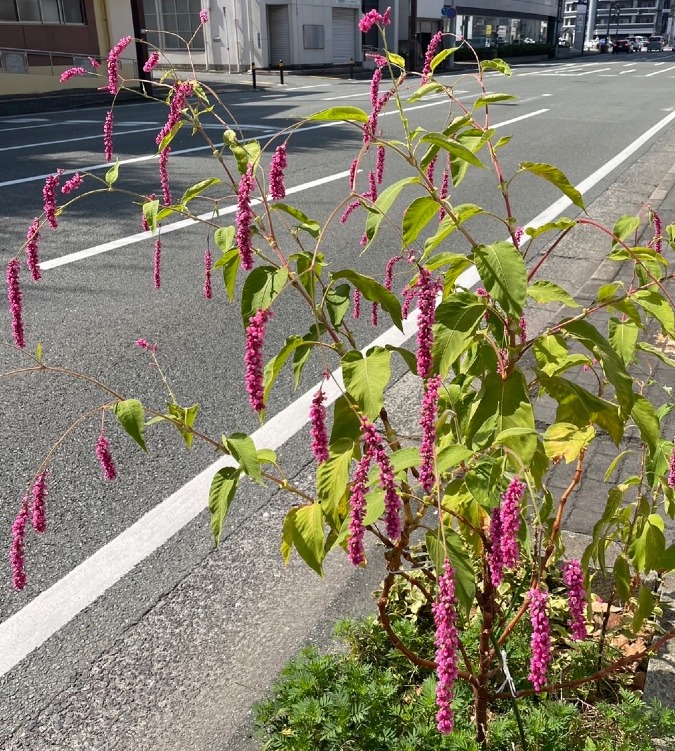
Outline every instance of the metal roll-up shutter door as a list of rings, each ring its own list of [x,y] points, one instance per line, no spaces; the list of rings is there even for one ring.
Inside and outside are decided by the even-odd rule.
[[[351,59],[356,60],[355,47],[356,11],[351,9],[332,8],[333,55],[333,64],[349,62]]]
[[[268,24],[270,43],[270,67],[277,66],[281,59],[285,65],[291,64],[290,55],[290,34],[288,5],[267,5],[268,17]]]

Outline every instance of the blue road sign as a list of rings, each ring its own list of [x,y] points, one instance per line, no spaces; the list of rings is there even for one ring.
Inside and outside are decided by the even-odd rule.
[[[457,16],[457,12],[456,8],[448,6],[444,6],[441,10],[441,15],[448,18],[454,18]]]

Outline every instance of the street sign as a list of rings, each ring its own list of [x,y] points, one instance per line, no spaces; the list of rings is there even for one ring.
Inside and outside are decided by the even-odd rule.
[[[441,7],[441,15],[447,18],[454,18],[457,16],[457,12],[456,8],[448,6]]]

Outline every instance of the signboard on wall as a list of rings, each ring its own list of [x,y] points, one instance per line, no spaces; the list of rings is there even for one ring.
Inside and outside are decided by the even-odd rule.
[[[361,9],[361,0],[333,0],[333,7],[341,7]]]
[[[577,14],[575,22],[574,43],[574,48],[582,51],[584,43],[584,35],[586,24],[587,5],[580,3],[577,6]]]

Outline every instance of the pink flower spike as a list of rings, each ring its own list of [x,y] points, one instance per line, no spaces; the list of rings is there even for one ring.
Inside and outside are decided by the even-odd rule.
[[[212,256],[210,250],[207,249],[204,253],[204,277],[203,292],[204,298],[209,300],[212,299],[212,282],[211,278],[212,260]]]
[[[534,587],[529,592],[528,596],[531,622],[532,626],[530,671],[528,677],[537,692],[546,686],[548,665],[552,657],[551,653],[550,624],[546,611],[548,592]]]
[[[379,14],[377,10],[373,9],[363,16],[359,22],[359,28],[361,32],[366,33],[375,25],[379,23],[383,23],[383,16]]]
[[[140,338],[135,341],[134,344],[137,347],[145,350],[150,352],[154,354],[158,352],[158,346],[155,344],[149,344],[146,339]]]
[[[361,437],[367,451],[380,469],[379,476],[379,483],[385,494],[384,500],[385,510],[385,525],[387,536],[392,540],[396,540],[400,537],[401,531],[400,511],[402,503],[398,493],[393,469],[384,447],[384,440],[375,427],[366,417],[361,419]]]
[[[519,551],[517,538],[521,523],[521,502],[526,486],[516,474],[503,494],[500,514],[501,520],[501,552],[503,564],[506,568],[513,568],[517,565],[519,558]]]
[[[360,318],[361,308],[360,310],[361,302],[361,293],[359,289],[354,289],[353,302],[353,313],[352,313],[354,320],[358,320]]]
[[[674,446],[670,456],[669,465],[669,470],[667,480],[667,484],[671,489],[675,489],[675,446]],[[673,440],[675,441],[675,437]]]
[[[377,327],[379,322],[379,306],[378,302],[373,302],[371,310],[371,324],[373,327]]]
[[[439,280],[434,279],[426,267],[422,267],[419,272],[418,283],[419,290],[418,295],[418,307],[419,311],[417,339],[418,348],[417,353],[417,372],[420,377],[425,378],[429,376],[433,365],[431,351],[433,340],[433,326],[435,319],[436,296],[439,289]]]
[[[383,181],[385,161],[386,152],[385,147],[381,145],[377,147],[376,156],[376,171],[377,184],[381,184]]]
[[[350,166],[349,175],[349,186],[352,191],[355,189],[355,183],[358,165],[358,157],[352,161]]]
[[[12,572],[12,581],[15,590],[20,591],[24,589],[27,581],[25,570],[25,536],[27,523],[30,517],[29,504],[28,495],[23,498],[20,510],[13,523],[11,531],[12,535],[10,554],[10,560]]]
[[[39,229],[39,218],[35,217],[27,232],[26,255],[27,264],[33,281],[37,281],[41,279],[41,274],[39,266],[39,259],[38,255],[40,234]]]
[[[584,577],[579,560],[572,559],[564,563],[563,570],[563,580],[568,590],[568,604],[571,617],[567,624],[570,626],[573,640],[584,640],[586,636],[586,592],[584,586]]]
[[[431,39],[427,48],[425,56],[425,60],[422,73],[422,79],[421,83],[423,84],[427,83],[428,79],[431,74],[431,63],[436,54],[437,48],[441,45],[443,36],[442,32],[438,31]]]
[[[435,164],[436,166],[437,156],[434,156],[429,163],[427,167],[426,176],[428,181],[433,185],[434,180]]]
[[[105,479],[109,481],[115,480],[117,476],[117,472],[110,450],[110,443],[102,431],[98,437],[95,449],[95,452],[102,469]],[[143,340],[138,340],[136,344],[141,341],[144,343],[144,347],[152,351],[156,351],[156,346],[154,350]]]
[[[245,362],[246,368],[245,385],[252,408],[259,413],[265,409],[263,378],[263,347],[267,321],[274,315],[271,309],[259,309],[256,314],[249,319],[249,324],[246,329],[246,337]]]
[[[161,287],[161,254],[162,248],[161,243],[161,239],[158,237],[155,242],[153,260],[153,283],[155,288],[158,289]]]
[[[100,63],[97,59],[90,57],[88,59],[90,64],[95,70],[99,68],[100,67]]]
[[[119,60],[122,53],[131,42],[133,37],[127,36],[119,40],[109,53],[108,58],[108,92],[114,96],[119,92]]]
[[[436,698],[438,709],[436,719],[439,732],[450,735],[454,726],[454,717],[451,705],[454,693],[454,685],[458,675],[458,660],[459,638],[456,626],[456,601],[454,579],[454,570],[448,558],[445,558],[443,571],[438,578],[439,597],[432,606],[435,628],[436,661],[438,681],[436,691]]]
[[[371,462],[371,453],[367,448],[357,464],[351,486],[350,501],[350,513],[349,534],[347,546],[348,558],[355,567],[365,563],[366,559],[363,542],[365,531],[363,523],[366,511],[366,495],[368,475]]]
[[[44,204],[43,206],[47,221],[55,230],[58,226],[56,215],[57,210],[56,199],[56,192],[59,185],[60,175],[63,170],[59,170],[57,174],[48,176],[43,187],[43,198]]]
[[[328,460],[329,456],[328,445],[328,436],[326,428],[326,420],[325,395],[322,388],[320,388],[314,395],[310,410],[310,418],[312,442],[312,451],[318,464],[320,464]]]
[[[62,187],[61,190],[62,194],[68,194],[75,190],[81,186],[83,182],[83,178],[79,173],[75,173]]]
[[[360,204],[360,200],[355,200],[349,204],[341,216],[339,221],[344,224],[347,220],[353,211],[357,209]]]
[[[7,298],[8,298],[12,329],[13,338],[17,347],[24,348],[25,344],[24,330],[22,318],[22,293],[19,281],[20,263],[18,259],[14,258],[9,261],[6,268]]]
[[[442,381],[440,375],[428,380],[425,385],[425,391],[423,396],[419,423],[422,433],[420,449],[421,462],[419,472],[420,483],[427,494],[431,493],[436,483],[435,458],[436,428],[436,422],[438,418],[438,397]]]
[[[662,252],[663,239],[662,236],[663,227],[661,218],[659,214],[655,211],[653,211],[654,239],[654,248],[657,253],[661,254]]]
[[[391,257],[386,265],[384,278],[383,285],[388,291],[391,291],[393,284],[393,276],[394,266],[402,259],[402,255],[401,255]]]
[[[269,179],[269,191],[272,199],[283,199],[286,195],[286,191],[284,183],[284,171],[287,167],[286,144],[281,144],[275,150],[273,158],[270,166]]]
[[[391,7],[387,7],[386,11],[385,12],[382,17],[382,24],[383,26],[390,25],[391,21]]]
[[[113,111],[111,110],[107,112],[104,124],[103,132],[104,138],[104,153],[106,162],[112,161],[113,151],[112,137],[113,125]]]
[[[238,200],[236,218],[236,237],[242,268],[247,271],[252,269],[254,264],[253,249],[251,239],[251,230],[254,219],[254,213],[251,207],[251,193],[255,185],[255,180],[253,174],[253,165],[249,164],[245,173],[241,176],[238,191]]]
[[[203,24],[207,23],[209,18],[208,11],[204,9],[203,9],[199,11],[199,18],[201,23]]]
[[[147,73],[151,72],[154,69],[158,62],[160,57],[159,52],[155,50],[151,54],[148,58],[143,67],[143,71]]]
[[[524,233],[524,229],[522,226],[518,226],[514,232],[515,247],[519,250],[521,243]]]
[[[164,205],[167,206],[171,204],[171,197],[170,184],[168,172],[168,159],[171,151],[170,146],[161,151],[159,159],[160,184],[162,189]]]
[[[86,70],[81,67],[72,67],[62,73],[59,80],[62,84],[73,77],[83,76],[86,75]]]
[[[45,532],[46,528],[46,504],[45,504],[47,492],[46,487],[46,473],[42,472],[37,477],[32,490],[33,501],[32,506],[32,520],[35,531],[40,534]]]

